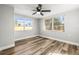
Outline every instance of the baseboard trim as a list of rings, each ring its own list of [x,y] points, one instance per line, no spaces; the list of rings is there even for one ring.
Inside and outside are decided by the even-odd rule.
[[[39,35],[31,35],[29,36],[17,39],[15,39],[15,41],[19,41],[20,40],[29,38],[34,37]]]
[[[55,40],[62,42],[63,42],[74,45],[79,46],[79,44],[74,42],[64,40],[56,38],[50,37],[43,35],[39,35],[42,37],[43,37]]]
[[[0,51],[10,48],[15,47],[15,44],[11,44],[6,46],[0,47]]]
[[[64,40],[56,38],[50,37],[44,35],[40,35],[39,36],[43,37],[55,40],[62,42],[64,42],[70,44],[79,46],[79,44],[77,43]],[[0,51],[13,47],[15,47],[15,44],[11,44],[3,47],[0,47]],[[16,39],[16,41],[21,40],[27,38],[38,36],[38,35],[32,35],[34,36],[23,37],[25,38]]]

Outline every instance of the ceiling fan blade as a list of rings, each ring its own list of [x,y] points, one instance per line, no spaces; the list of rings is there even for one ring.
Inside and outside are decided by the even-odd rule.
[[[43,17],[44,14],[41,12],[40,13]]]
[[[42,12],[51,12],[51,10],[42,10]]]
[[[38,12],[35,12],[31,15],[34,15]]]
[[[31,10],[34,11],[38,11],[36,10]]]

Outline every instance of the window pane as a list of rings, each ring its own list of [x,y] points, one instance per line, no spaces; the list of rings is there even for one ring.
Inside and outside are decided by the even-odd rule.
[[[23,30],[24,27],[24,23],[23,18],[15,17],[15,31],[19,31]]]
[[[52,30],[52,19],[46,19],[45,22],[45,26],[46,30]]]
[[[60,31],[63,32],[64,30],[64,16],[60,16],[58,17],[54,17],[54,30]]]
[[[30,18],[26,18],[24,21],[25,26],[24,30],[32,30],[32,19]]]

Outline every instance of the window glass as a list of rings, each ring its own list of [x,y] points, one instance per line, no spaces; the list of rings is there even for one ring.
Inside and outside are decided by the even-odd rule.
[[[54,30],[60,31],[63,32],[64,30],[64,16],[60,16],[58,17],[54,17]]]
[[[45,19],[45,29],[48,30],[52,30],[64,32],[64,16],[56,16],[54,17],[49,19]]]
[[[15,31],[19,31],[28,30],[32,30],[32,19],[30,18],[16,17],[15,18]]]
[[[32,19],[28,18],[24,20],[25,27],[24,30],[32,30]]]
[[[46,30],[52,30],[52,19],[46,19],[45,22],[45,26]]]
[[[24,26],[24,20],[22,18],[16,17],[15,20],[15,30],[18,31],[23,30]]]

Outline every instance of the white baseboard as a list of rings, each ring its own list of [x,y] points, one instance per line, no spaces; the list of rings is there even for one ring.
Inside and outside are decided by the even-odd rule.
[[[64,42],[70,44],[79,46],[79,44],[75,42],[68,41],[56,38],[50,37],[43,35],[39,35],[42,37],[43,37],[55,40],[62,42]]]
[[[75,42],[68,41],[56,38],[50,37],[44,35],[40,35],[39,36],[43,37],[55,40],[63,42],[70,44],[79,46],[79,44]],[[0,47],[0,51],[4,50],[5,49],[12,48],[10,47],[15,47],[15,44],[11,44],[3,47]],[[32,35],[33,36],[28,36],[23,38],[17,39],[16,40],[16,41],[21,40],[27,38],[38,36],[39,35]]]
[[[6,46],[0,47],[0,51],[13,47],[15,47],[15,44],[11,44]]]
[[[19,41],[20,40],[29,38],[34,37],[39,35],[29,35],[31,36],[22,37],[24,38],[15,39],[15,41]]]
[[[0,47],[0,51],[13,47],[15,47],[15,44],[10,44],[2,47]],[[29,36],[18,39],[14,40],[16,41],[28,38],[37,36],[39,35],[33,35]]]

